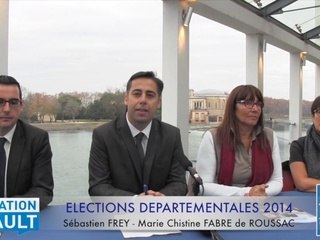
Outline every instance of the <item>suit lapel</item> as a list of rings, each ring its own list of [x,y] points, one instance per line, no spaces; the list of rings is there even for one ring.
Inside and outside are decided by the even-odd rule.
[[[148,184],[149,183],[149,179],[153,163],[156,155],[156,152],[158,145],[156,144],[160,142],[160,138],[158,122],[154,120],[153,120],[148,141],[147,147],[146,156],[144,161],[143,174],[144,183]]]
[[[22,127],[20,122],[18,122],[13,136],[11,145],[10,150],[8,163],[7,172],[7,196],[11,196],[14,191],[16,184],[16,180],[19,176],[19,174],[24,174],[20,172],[19,173],[20,166],[23,156],[23,151],[25,143],[25,138]]]
[[[126,119],[125,115],[124,115],[119,118],[119,120],[117,126],[119,132],[124,142],[133,165],[138,177],[140,182],[142,187],[142,169],[141,162],[135,143],[128,125]]]

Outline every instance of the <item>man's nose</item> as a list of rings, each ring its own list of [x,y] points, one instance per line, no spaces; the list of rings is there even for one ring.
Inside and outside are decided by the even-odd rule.
[[[9,102],[5,102],[2,108],[3,111],[10,111],[10,106]]]
[[[141,93],[140,102],[146,102],[146,95],[144,92],[142,95]]]

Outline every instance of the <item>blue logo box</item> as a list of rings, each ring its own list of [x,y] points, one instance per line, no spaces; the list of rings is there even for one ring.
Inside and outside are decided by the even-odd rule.
[[[17,231],[20,233],[26,232],[30,230],[39,230],[39,198],[0,198],[0,231]]]

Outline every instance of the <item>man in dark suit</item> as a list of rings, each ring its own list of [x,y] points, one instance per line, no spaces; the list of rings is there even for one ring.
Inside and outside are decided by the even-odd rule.
[[[153,72],[138,72],[131,77],[128,82],[124,101],[127,109],[126,114],[121,115],[113,121],[96,128],[93,132],[89,163],[89,194],[92,196],[113,196],[150,195],[156,196],[171,195],[186,195],[186,189],[185,171],[178,161],[184,157],[179,129],[154,118],[157,109],[160,107],[163,84],[161,80],[157,78]],[[138,135],[142,136],[141,144],[143,149],[139,151],[139,144]]]
[[[0,75],[0,138],[4,143],[4,157],[0,159],[0,197],[40,197],[40,209],[44,208],[52,201],[53,193],[53,185],[52,166],[51,162],[52,154],[47,131],[43,130],[30,125],[20,120],[19,119],[22,109],[22,95],[20,85],[12,76]],[[1,144],[1,152],[3,152],[3,148]]]

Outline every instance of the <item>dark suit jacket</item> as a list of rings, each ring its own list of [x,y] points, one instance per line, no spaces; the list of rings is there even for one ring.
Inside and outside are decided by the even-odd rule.
[[[18,120],[11,144],[7,172],[7,197],[40,197],[40,208],[43,209],[52,201],[53,191],[53,185],[52,166],[51,162],[52,154],[48,134],[47,132],[43,130],[30,125],[20,120]]]
[[[141,163],[137,149],[126,119],[125,115],[122,116],[111,122],[96,128],[93,132],[89,163],[89,194],[92,196],[128,196],[143,193],[143,184],[147,184],[150,190],[159,191],[166,195],[186,195],[186,186],[185,171],[179,163],[179,159],[184,157],[181,141],[179,129],[155,119],[153,120],[147,147],[144,168],[142,171]]]

